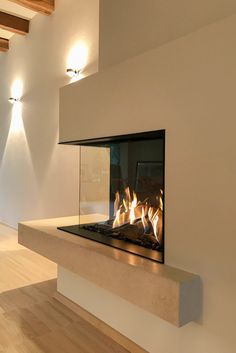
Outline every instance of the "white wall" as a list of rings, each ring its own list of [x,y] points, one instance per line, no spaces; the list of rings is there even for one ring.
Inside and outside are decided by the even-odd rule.
[[[72,48],[78,43],[82,49],[81,56],[85,56],[87,49],[87,59],[83,57],[79,59],[84,67],[83,76],[97,71],[98,49],[98,28],[99,24],[98,13],[98,0],[57,0],[55,13],[49,17],[37,14],[30,23],[30,33],[25,37],[15,36],[11,39],[9,53],[0,55],[0,208],[0,221],[16,226],[18,221],[26,219],[49,217],[76,214],[78,210],[78,148],[68,146],[58,146],[59,87],[69,83],[69,79],[65,74],[68,56]],[[22,114],[10,105],[7,100],[11,95],[11,86],[19,78],[23,84],[22,107]]]
[[[236,14],[175,41],[109,68],[61,90],[62,108],[60,135],[62,139],[86,138],[166,128],[166,206],[165,229],[166,263],[200,275],[203,286],[203,311],[201,320],[189,324],[179,329],[172,326],[157,317],[153,319],[140,313],[140,320],[136,319],[137,330],[133,332],[132,338],[150,352],[157,353],[236,353],[236,306],[235,302],[236,294],[236,228],[235,223],[236,177],[236,141],[235,137],[236,125],[236,48],[235,44],[236,32]],[[76,103],[63,122],[63,111],[76,96]],[[114,317],[120,305],[119,300],[110,315]],[[116,321],[116,328],[122,330],[122,321]],[[77,126],[83,127],[75,137],[74,133]],[[139,333],[140,325],[145,328],[143,336]],[[94,106],[85,103],[92,100]],[[71,297],[77,297],[72,292]]]

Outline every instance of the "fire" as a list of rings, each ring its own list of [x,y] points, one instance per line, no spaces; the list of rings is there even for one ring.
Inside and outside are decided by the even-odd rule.
[[[116,192],[115,195],[114,210],[114,216],[116,216],[116,214],[119,208],[120,202],[120,197],[119,192]]]
[[[147,232],[149,227],[148,222],[146,218],[146,207],[142,207],[142,216],[141,218],[145,234]]]
[[[119,227],[119,226],[123,224],[122,222],[122,218],[121,209],[118,209],[116,213],[115,219],[113,223],[113,228]]]
[[[134,224],[134,223],[136,219],[135,210],[137,206],[138,202],[137,201],[137,197],[135,193],[133,193],[133,199],[131,203],[130,212],[130,224]]]
[[[135,192],[130,192],[129,186],[125,190],[124,196],[122,202],[119,192],[116,192],[115,196],[114,209],[114,214],[115,218],[113,222],[113,228],[119,227],[125,224],[129,224],[134,225],[139,223],[137,222],[141,222],[141,227],[143,227],[143,233],[153,235],[160,244],[162,240],[162,223],[163,201],[162,199],[163,193],[162,189],[160,192],[161,194],[159,198],[157,196],[157,206],[155,208],[150,205],[145,201],[143,202],[139,201]]]
[[[158,215],[158,210],[155,212],[153,208],[154,207],[150,207],[148,211],[148,215],[149,221],[150,221],[152,225],[155,238],[158,240],[158,229],[157,227],[159,218]]]
[[[158,207],[162,210],[160,211],[163,211],[163,202],[162,198],[163,194],[163,190],[160,190],[161,196],[160,195],[160,199],[159,203],[160,201],[160,206]]]

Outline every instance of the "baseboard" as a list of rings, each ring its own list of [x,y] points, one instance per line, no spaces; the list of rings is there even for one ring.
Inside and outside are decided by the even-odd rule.
[[[126,337],[101,320],[96,317],[63,295],[58,292],[55,292],[54,296],[54,300],[55,299],[70,309],[82,318],[88,322],[101,332],[107,336],[108,336],[123,347],[130,352],[135,353],[148,353],[148,352]]]
[[[18,227],[16,226],[14,226],[2,221],[0,221],[0,225],[1,223],[2,225],[12,229],[16,231],[18,230]]]

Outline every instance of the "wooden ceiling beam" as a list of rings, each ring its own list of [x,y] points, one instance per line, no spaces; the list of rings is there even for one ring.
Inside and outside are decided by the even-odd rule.
[[[0,52],[4,52],[8,51],[9,47],[9,40],[4,38],[1,38],[0,36]]]
[[[55,0],[10,0],[10,1],[34,11],[37,12],[47,15],[51,15],[55,8]]]
[[[29,21],[25,19],[5,13],[0,11],[0,28],[19,34],[24,35],[28,33],[29,31]]]

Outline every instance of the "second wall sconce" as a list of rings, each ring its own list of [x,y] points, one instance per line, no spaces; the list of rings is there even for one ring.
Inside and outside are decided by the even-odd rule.
[[[78,76],[81,70],[78,70],[69,68],[69,69],[66,70],[66,74],[70,77],[72,78]]]
[[[14,104],[17,102],[21,101],[20,100],[16,98],[10,97],[8,100],[9,103]]]

